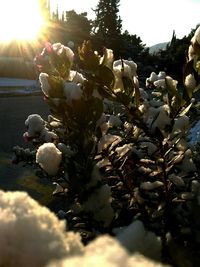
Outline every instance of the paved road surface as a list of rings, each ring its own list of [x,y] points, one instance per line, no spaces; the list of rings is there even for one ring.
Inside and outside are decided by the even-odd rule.
[[[15,97],[0,97],[0,152],[10,153],[12,149],[16,144],[23,145],[25,144],[23,140],[22,136],[25,130],[24,122],[28,115],[36,113],[40,114],[45,120],[49,112],[47,103],[44,101],[42,96],[24,96],[20,97],[19,96]]]
[[[42,201],[42,203],[47,204],[48,200],[47,201],[48,195],[51,195],[52,187],[40,182],[38,177],[35,176],[33,170],[29,168],[11,164],[12,152],[13,146],[18,145],[25,147],[29,146],[24,141],[22,136],[25,130],[24,122],[28,115],[35,113],[40,114],[46,120],[49,113],[48,105],[44,101],[42,96],[18,96],[16,97],[0,97],[0,189],[9,190],[25,190],[29,192],[32,196]]]

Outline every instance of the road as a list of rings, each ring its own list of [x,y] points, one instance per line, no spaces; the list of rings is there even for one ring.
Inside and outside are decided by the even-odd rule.
[[[24,141],[22,136],[25,131],[24,121],[26,120],[27,116],[31,114],[38,113],[46,120],[49,113],[48,105],[43,99],[42,95],[38,96],[34,96],[0,97],[0,189],[7,190],[24,190],[37,199],[43,204],[48,204],[48,196],[51,196],[52,188],[49,184],[44,181],[40,182],[38,177],[35,176],[33,169],[28,168],[21,165],[13,165],[11,162],[12,154],[12,150],[13,146],[20,145],[18,146],[28,147],[28,144]]]
[[[40,114],[44,119],[48,119],[47,118],[48,113],[49,115],[48,106],[43,99],[42,95],[38,96],[28,96],[6,97],[0,97],[0,151],[5,153],[9,153],[12,151],[12,147],[18,144],[21,145],[26,145],[23,140],[22,136],[25,130],[25,126],[24,123],[28,115],[36,113]]]

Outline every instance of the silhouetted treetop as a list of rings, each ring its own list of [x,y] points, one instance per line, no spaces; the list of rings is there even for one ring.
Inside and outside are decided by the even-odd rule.
[[[94,30],[95,34],[101,35],[103,37],[107,36],[111,36],[117,34],[119,35],[121,33],[122,25],[122,21],[119,15],[118,16],[119,10],[119,0],[99,0],[99,2],[95,10],[96,17],[94,21]]]

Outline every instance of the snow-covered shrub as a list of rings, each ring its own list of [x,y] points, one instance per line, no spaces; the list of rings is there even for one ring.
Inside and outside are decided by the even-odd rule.
[[[86,212],[92,213],[95,220],[99,222],[103,222],[104,227],[105,226],[109,226],[112,221],[114,217],[114,212],[110,204],[111,202],[111,191],[109,186],[108,185],[104,185],[102,186],[96,190],[94,190],[87,200],[83,204],[83,210]]]
[[[96,136],[97,122],[101,116],[103,111],[103,98],[98,91],[98,88],[93,88],[93,84],[90,84],[87,73],[79,73],[71,68],[73,63],[73,52],[68,48],[59,43],[48,45],[36,59],[36,64],[38,65],[40,73],[39,78],[41,84],[41,88],[51,109],[53,115],[47,123],[38,115],[29,116],[26,122],[36,133],[33,137],[37,138],[38,143],[36,149],[36,161],[40,166],[49,176],[54,176],[55,181],[64,179],[65,183],[64,187],[70,189],[73,196],[78,195],[77,203],[69,203],[69,208],[80,206],[79,212],[84,212],[106,228],[111,223],[114,216],[113,210],[111,206],[111,192],[109,186],[101,182],[102,178],[95,180],[93,170],[96,164],[94,156],[96,141]],[[113,60],[113,55],[112,50],[105,49],[105,55],[101,58],[91,53],[96,65],[102,72],[104,67],[111,72],[107,67],[111,67]],[[113,125],[117,119],[111,117],[109,124]],[[42,123],[40,131],[35,127]],[[59,138],[50,139],[51,135]],[[32,120],[36,120],[38,122],[33,124]],[[62,191],[56,189],[53,193]],[[59,64],[55,61],[57,57]],[[84,50],[82,55],[84,58]]]
[[[46,174],[54,176],[56,188],[54,195],[61,195],[65,202],[64,210],[59,213],[68,220],[70,229],[75,229],[80,232],[86,243],[100,233],[112,230],[116,227],[125,227],[137,218],[143,221],[148,230],[161,239],[163,251],[170,253],[170,238],[182,246],[189,245],[191,239],[198,246],[199,242],[198,235],[199,220],[194,217],[194,211],[199,210],[198,168],[195,167],[193,152],[189,147],[187,141],[190,124],[190,111],[194,103],[192,97],[199,85],[199,54],[198,29],[191,43],[189,59],[184,74],[185,87],[181,90],[177,81],[162,71],[157,74],[153,72],[146,80],[146,85],[143,89],[139,87],[139,78],[137,74],[137,65],[132,61],[122,59],[113,61],[113,52],[108,49],[104,49],[103,57],[93,50],[90,42],[86,41],[78,48],[79,64],[78,68],[81,73],[75,73],[72,62],[73,54],[61,44],[52,45],[48,44],[36,61],[40,74],[41,89],[46,97],[46,101],[50,108],[52,115],[49,121],[45,123],[45,128],[57,135],[51,150],[59,149],[59,160],[54,173],[39,160],[40,151],[45,139],[35,144],[35,152],[38,162]],[[129,227],[127,237],[137,236],[135,230]],[[139,227],[144,238],[146,232]],[[45,155],[41,158],[47,159]]]
[[[142,222],[138,220],[136,220],[128,226],[123,228],[117,235],[116,238],[120,243],[124,247],[130,252],[132,253],[134,252],[138,252],[148,257],[153,259],[160,260],[161,258],[161,243],[159,238],[152,232],[146,230]]]
[[[70,62],[68,63],[70,67],[72,66],[74,57],[74,53],[69,47],[62,45],[64,44],[58,43],[54,43],[52,46],[53,51],[57,54],[55,55],[62,56],[64,54],[66,57],[66,61]]]
[[[27,132],[30,137],[35,136],[43,130],[45,126],[45,122],[40,115],[36,114],[31,114],[33,115],[29,115],[25,122],[25,126],[27,127]]]
[[[80,85],[81,84],[77,84],[74,82],[65,82],[64,89],[64,95],[66,98],[67,103],[70,105],[72,105],[73,100],[77,100],[81,99],[82,95],[82,91]]]
[[[186,97],[191,98],[192,94],[199,89],[199,83],[200,83],[198,75],[200,74],[200,55],[199,51],[200,47],[200,25],[196,30],[194,36],[192,37],[190,45],[188,49],[188,61],[186,67],[185,66],[184,80],[186,91]]]
[[[83,84],[86,79],[87,78],[83,78],[85,77],[80,73],[76,71],[72,70],[71,69],[70,74],[69,80],[77,84]]]
[[[40,115],[36,114],[31,114],[33,115],[29,115],[25,122],[25,125],[27,129],[27,132],[24,133],[24,139],[28,141],[33,139],[36,138],[42,142],[52,142],[57,139],[58,139],[58,136],[53,132],[48,130],[45,126],[46,123],[45,122]]]
[[[166,78],[166,73],[164,71],[160,71],[158,75],[154,72],[153,71],[150,75],[150,77],[146,78],[146,85],[147,89],[149,86],[150,88],[154,85],[162,84],[161,85],[164,83],[164,79]]]
[[[102,56],[100,60],[100,64],[102,64],[107,67],[111,69],[113,68],[113,62],[114,58],[113,51],[112,49],[104,48],[104,55]]]
[[[114,90],[117,92],[121,91],[123,92],[125,90],[123,80],[123,78],[127,77],[128,78],[131,80],[133,80],[133,78],[137,76],[137,72],[136,74],[137,69],[137,65],[135,62],[127,60],[116,60],[118,61],[114,61],[113,66],[113,72],[115,76],[115,81]]]

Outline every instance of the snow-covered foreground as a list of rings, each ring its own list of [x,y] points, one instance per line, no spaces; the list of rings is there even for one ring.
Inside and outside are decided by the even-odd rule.
[[[1,238],[0,261],[0,266],[5,266],[12,267],[16,266],[25,267],[35,267],[46,266],[50,267],[59,266],[69,266],[73,267],[78,266],[102,266],[117,267],[121,266],[128,267],[145,267],[161,267],[163,265],[152,260],[152,259],[159,259],[161,248],[159,239],[151,232],[146,231],[142,222],[136,220],[123,230],[114,238],[107,235],[103,235],[99,237],[86,246],[82,244],[80,235],[74,232],[66,231],[67,226],[67,222],[59,219],[49,210],[31,198],[24,192],[5,192],[0,190],[0,234]]]

